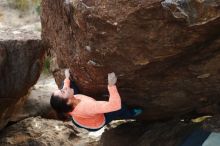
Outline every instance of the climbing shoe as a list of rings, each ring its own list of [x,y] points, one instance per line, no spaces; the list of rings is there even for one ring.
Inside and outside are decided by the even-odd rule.
[[[136,108],[132,109],[132,110],[134,114],[134,118],[135,117],[139,115],[143,112],[143,110],[139,108]]]

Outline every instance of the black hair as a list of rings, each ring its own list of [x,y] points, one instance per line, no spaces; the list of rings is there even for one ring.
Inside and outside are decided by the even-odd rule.
[[[73,111],[73,107],[72,104],[68,104],[68,98],[64,98],[59,96],[57,96],[53,94],[52,94],[50,99],[50,103],[52,107],[56,112],[58,119],[63,120],[63,121],[68,120],[70,116],[68,115],[68,111],[69,112]]]

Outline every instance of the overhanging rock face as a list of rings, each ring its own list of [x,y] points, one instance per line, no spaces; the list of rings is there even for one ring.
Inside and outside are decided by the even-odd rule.
[[[19,99],[27,94],[30,87],[35,84],[40,75],[41,69],[42,69],[43,59],[45,49],[40,38],[40,35],[37,35],[31,32],[25,32],[21,30],[15,30],[10,28],[10,29],[1,30],[0,43],[0,106],[1,104],[0,111],[0,129],[8,122],[13,111],[17,108],[15,105]]]
[[[220,92],[220,31],[220,15],[219,2],[214,0],[210,2],[206,1],[167,0],[162,2],[158,0],[140,1],[116,0],[118,1],[100,0],[80,1],[48,0],[42,1],[42,25],[43,29],[42,34],[43,40],[51,46],[56,55],[59,68],[54,71],[54,73],[57,83],[60,84],[62,78],[59,70],[66,67],[70,68],[73,77],[79,86],[83,94],[90,95],[100,99],[106,91],[107,77],[107,73],[114,71],[118,77],[118,88],[123,100],[130,105],[137,105],[144,108],[143,119],[148,120],[162,119],[191,112],[202,113],[214,113],[218,107]]]

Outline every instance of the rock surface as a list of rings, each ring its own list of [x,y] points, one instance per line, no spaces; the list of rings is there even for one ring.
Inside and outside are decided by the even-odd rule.
[[[54,79],[52,75],[48,74],[42,73],[36,84],[31,88],[30,89],[28,96],[27,94],[27,99],[23,102],[16,103],[18,104],[20,108],[17,107],[17,108],[13,113],[10,120],[13,122],[15,121],[19,121],[24,119],[30,117],[40,116],[46,118],[55,119],[57,118],[55,113],[50,104],[50,99],[52,92],[53,92],[58,89]]]
[[[88,137],[84,137],[80,136],[78,132],[72,127],[66,123],[60,122],[62,121],[50,120],[44,119],[40,117],[31,117],[27,119],[26,119],[7,128],[0,132],[0,144],[10,146],[14,145],[21,146],[47,146],[49,145],[54,146],[58,146],[62,145],[67,146],[96,146],[97,144],[97,139],[93,139]]]
[[[17,29],[8,27],[1,27],[0,36],[0,79],[1,77],[0,84],[0,128],[2,128],[10,119],[12,112],[17,109],[15,105],[20,99],[21,102],[26,100],[25,96],[28,92],[29,88],[35,84],[40,75],[42,69],[44,53],[45,53],[45,49],[40,38],[39,33],[35,34],[36,33],[28,31],[21,29]]]
[[[200,128],[206,131],[211,132],[220,132],[220,116],[218,115],[207,119],[202,122],[194,123],[190,121],[182,121],[184,122],[174,120],[172,121],[161,122],[150,124],[146,124],[138,122],[134,122],[123,124],[113,129],[110,128],[109,130],[105,131],[101,138],[100,145],[103,146],[113,146],[111,145],[118,146],[137,146],[135,145],[142,146],[180,146],[187,138],[194,131],[199,129]]]
[[[197,128],[201,127],[202,123],[186,123],[178,121],[169,121],[167,122],[160,122],[151,124],[147,124],[136,122],[129,123],[123,124],[117,127],[118,128],[111,129],[105,132],[104,133],[101,138],[100,142],[100,146],[132,146],[180,146],[184,141],[192,132],[194,130]]]
[[[203,128],[208,131],[218,132],[219,134],[220,130],[220,115],[217,115],[212,118],[206,120],[203,125]]]
[[[202,1],[190,0],[164,0],[161,4],[166,8],[170,10],[175,18],[181,19],[185,19],[188,23],[191,26],[198,25],[202,25],[209,22],[219,18],[219,10],[218,10],[220,2],[217,0],[206,0]]]
[[[77,82],[83,94],[91,95],[100,100],[106,92],[107,73],[114,71],[118,77],[118,87],[123,100],[130,105],[137,105],[144,108],[144,113],[141,117],[145,120],[152,120],[163,119],[175,116],[180,116],[190,112],[201,113],[216,113],[218,108],[220,89],[220,78],[219,74],[220,70],[220,29],[220,12],[218,0],[207,1],[169,0],[161,2],[161,0],[151,0],[147,1],[139,0],[132,1],[124,0],[111,1],[107,0],[73,1],[55,0],[44,0],[42,3],[42,36],[44,41],[49,44],[56,54],[59,68],[54,73],[57,83],[60,84],[62,78],[59,69],[70,68],[72,76]]]

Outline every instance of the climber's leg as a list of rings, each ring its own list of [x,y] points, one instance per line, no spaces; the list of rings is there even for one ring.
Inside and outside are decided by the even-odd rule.
[[[135,108],[129,109],[126,105],[122,104],[122,108],[120,110],[112,112],[106,113],[105,112],[106,124],[107,124],[111,122],[113,120],[118,120],[129,119],[133,119],[137,116],[142,113],[142,109],[138,108]]]

